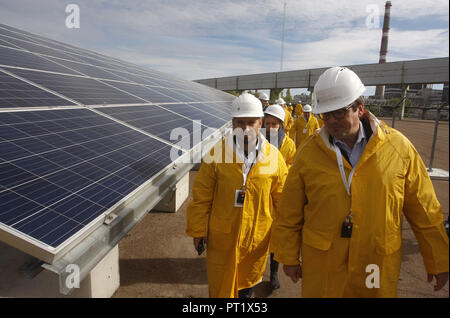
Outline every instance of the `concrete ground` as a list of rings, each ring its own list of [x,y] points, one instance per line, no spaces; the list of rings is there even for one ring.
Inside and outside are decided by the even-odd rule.
[[[186,215],[186,209],[191,196],[176,213],[169,213],[151,212],[119,243],[120,263],[120,277],[121,285],[113,297],[166,297],[189,298],[208,297],[205,255],[198,256],[193,247],[192,239],[185,235]],[[403,230],[403,260],[398,289],[398,296],[404,298],[449,298],[449,283],[440,291],[434,293],[432,284],[427,283],[427,276],[419,250],[417,242],[406,220]],[[434,121],[404,120],[395,122],[395,128],[399,130],[411,140],[418,150],[427,167],[429,163],[434,129]],[[263,280],[255,289],[254,297],[263,298],[292,298],[301,297],[301,281],[295,285],[283,272],[280,265],[279,276],[281,288],[271,293],[269,286],[268,265]],[[448,122],[441,122],[439,126],[439,133],[433,167],[449,170],[449,129]],[[442,206],[446,219],[449,212],[449,181],[433,181],[437,196]],[[191,186],[197,172],[191,171],[190,176]],[[386,124],[391,124],[391,119],[385,119]]]

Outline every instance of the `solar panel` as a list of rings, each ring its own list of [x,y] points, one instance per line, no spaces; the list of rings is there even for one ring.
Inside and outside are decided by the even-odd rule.
[[[143,100],[109,86],[105,85],[98,81],[89,78],[77,76],[71,76],[32,71],[17,69],[8,69],[13,73],[24,78],[60,94],[64,95],[85,105],[123,104],[141,103],[145,102]]]
[[[32,41],[29,37],[23,34],[15,32],[14,29],[2,24],[0,24],[0,35],[7,36],[14,38],[23,40],[28,41]]]
[[[75,72],[69,69],[54,63],[39,56],[31,53],[26,52],[22,50],[4,47],[0,47],[0,65],[3,67],[12,67],[10,66],[42,70],[51,72],[55,72],[71,74],[76,74]]]
[[[82,63],[74,62],[61,59],[53,58],[50,57],[48,58],[56,63],[61,64],[67,67],[75,70],[81,74],[89,76],[94,78],[105,79],[115,80],[122,81],[127,81],[127,78],[117,76],[110,72],[106,70],[99,67],[94,66]]]
[[[0,190],[0,222],[54,248],[66,234],[83,227],[100,215],[167,165],[170,160],[170,146],[86,109],[73,109],[35,112],[18,112],[9,114],[14,120],[2,118],[1,128],[14,129],[15,133],[3,134],[0,143],[0,183],[3,190]],[[84,206],[82,210],[63,209],[74,200]],[[46,127],[31,135],[29,125]],[[46,112],[51,112],[53,119],[46,120]],[[30,114],[34,115],[32,120],[26,118]],[[137,163],[141,163],[140,167],[136,168]],[[46,224],[40,224],[44,219]]]
[[[57,57],[65,59],[78,60],[73,56],[65,53],[59,50],[54,49],[38,44],[29,41],[25,41],[8,37],[0,36],[0,40],[3,41],[2,45],[8,46],[14,48],[19,48],[27,50],[35,53],[42,54],[49,56]]]
[[[148,102],[159,103],[168,103],[179,102],[179,100],[164,94],[157,88],[148,87],[140,85],[128,83],[112,82],[104,82],[110,85],[130,93],[134,95],[139,97]]]
[[[110,107],[98,109],[99,111],[128,124],[151,134],[160,137],[168,142],[177,143],[179,140],[174,140],[170,133],[174,130],[178,128],[186,130],[189,136],[193,135],[194,131],[198,132],[206,128],[194,123],[195,118],[186,118],[157,106],[138,106],[134,107]]]
[[[169,104],[163,105],[161,107],[172,111],[194,120],[198,120],[204,125],[215,128],[219,128],[225,125],[227,121],[218,117],[213,114],[204,111],[200,111],[191,104]]]
[[[13,77],[0,71],[0,108],[23,107],[33,107],[56,106],[74,105],[74,104],[57,96]]]
[[[201,141],[197,136],[212,135],[211,129],[225,128],[230,122],[230,106],[233,96],[211,88],[90,51],[52,40],[0,24],[0,240],[5,233],[13,233],[21,242],[16,248],[27,244],[54,254],[60,251],[87,232],[110,212],[114,211],[137,192],[144,186],[160,176],[172,165],[171,150],[175,149],[179,153],[186,153]]]

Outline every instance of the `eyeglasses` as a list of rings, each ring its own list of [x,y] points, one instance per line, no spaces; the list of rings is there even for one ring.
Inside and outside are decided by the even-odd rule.
[[[343,119],[345,116],[347,112],[353,105],[353,104],[350,105],[344,108],[334,111],[323,113],[321,115],[323,120],[328,120],[332,116],[336,119]]]

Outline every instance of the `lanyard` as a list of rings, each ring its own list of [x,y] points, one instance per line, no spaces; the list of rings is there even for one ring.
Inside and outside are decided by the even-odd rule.
[[[242,189],[245,193],[246,187],[246,183],[248,175],[250,171],[257,159],[258,155],[258,147],[260,147],[262,143],[258,135],[257,147],[254,152],[250,152],[249,151],[248,156],[245,156],[243,149],[242,150],[239,144],[240,143],[235,143],[236,145],[237,150],[242,158],[243,160],[242,170],[243,178],[243,182]]]
[[[242,189],[245,193],[246,187],[246,183],[248,175],[256,160],[257,160],[258,154],[258,150],[256,150],[256,154],[253,159],[253,153],[249,153],[249,157],[248,158],[244,156],[244,162],[242,166],[243,180],[243,184]]]
[[[353,175],[355,171],[356,166],[351,170],[348,181],[347,181],[345,173],[344,166],[342,158],[342,154],[340,149],[338,146],[334,145],[334,146],[336,153],[339,168],[341,176],[342,179],[348,195],[351,197],[351,184]]]

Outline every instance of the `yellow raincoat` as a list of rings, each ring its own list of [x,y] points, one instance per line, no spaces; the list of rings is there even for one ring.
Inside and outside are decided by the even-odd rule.
[[[288,136],[292,139],[293,137],[291,133],[291,130],[294,124],[294,121],[290,112],[289,111],[288,107],[284,108],[285,112],[285,117],[283,125],[285,131]]]
[[[317,116],[316,118],[318,122],[319,126],[319,128],[323,127],[324,125],[324,121],[319,115],[315,115]]]
[[[301,116],[303,113],[303,108],[302,104],[297,104],[295,108],[294,112],[297,117],[301,117]]]
[[[296,150],[296,146],[293,140],[287,135],[286,135],[283,140],[280,150],[281,153],[285,161],[286,165],[288,169],[289,170],[293,162],[295,156]]]
[[[307,124],[302,114],[299,118],[297,118],[293,126],[290,134],[295,136],[295,143],[297,148],[311,135],[319,128],[319,124],[316,118],[312,115],[310,115],[309,119]]]
[[[427,272],[433,274],[449,271],[449,241],[443,225],[443,214],[424,164],[416,150],[409,140],[396,130],[386,126],[370,114],[370,129],[374,132],[367,144],[356,167],[351,184],[351,199],[347,194],[338,167],[336,154],[329,142],[329,136],[325,127],[319,130],[300,147],[286,182],[278,207],[278,216],[273,225],[273,236],[276,260],[287,265],[298,265],[300,253],[302,260],[302,297],[396,297],[402,256],[402,225],[403,215],[408,220],[418,241]],[[341,238],[341,226],[351,208],[353,215],[353,232],[351,238]],[[379,266],[379,288],[366,288],[366,281],[369,275],[374,273],[373,269],[366,270],[371,263]],[[347,179],[352,168],[343,158]]]
[[[281,153],[262,136],[263,144],[257,160],[249,172],[246,185],[247,189],[243,207],[234,207],[235,191],[242,188],[243,180],[241,157],[237,155],[229,146],[226,138],[217,144],[204,159],[193,186],[193,199],[188,206],[187,215],[187,235],[194,237],[208,237],[207,248],[207,272],[210,297],[238,297],[238,290],[254,286],[262,280],[268,254],[270,236],[272,221],[287,173],[287,169]],[[233,163],[225,163],[230,161],[231,157]]]

